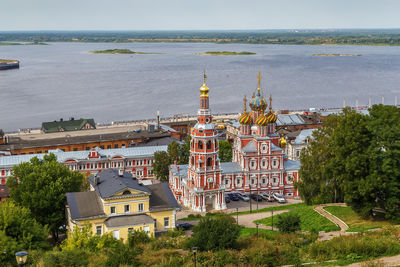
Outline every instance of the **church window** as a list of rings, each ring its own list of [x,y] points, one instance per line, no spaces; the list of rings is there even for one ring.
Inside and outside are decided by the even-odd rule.
[[[207,161],[207,166],[211,166],[212,164],[212,158],[208,158]]]
[[[263,184],[265,184],[265,178],[263,178],[262,181]]]
[[[300,150],[296,150],[296,157],[299,157],[300,155]]]
[[[277,160],[273,160],[273,167],[277,167],[278,163]]]
[[[198,144],[198,149],[203,149],[203,145],[202,141],[199,141]]]
[[[241,184],[240,183],[240,179],[238,177],[237,181],[237,185]]]
[[[264,144],[262,146],[262,152],[265,152],[263,153],[267,152],[267,146],[268,145]]]
[[[218,147],[218,143],[216,139],[214,141],[214,146],[216,150]]]
[[[209,141],[211,140],[207,141],[207,149],[211,149],[211,141]]]
[[[194,165],[194,157],[191,157],[191,165]]]
[[[252,184],[255,184],[255,180],[253,178],[251,181]]]
[[[229,180],[227,178],[225,181],[226,186],[227,185],[229,184]]]

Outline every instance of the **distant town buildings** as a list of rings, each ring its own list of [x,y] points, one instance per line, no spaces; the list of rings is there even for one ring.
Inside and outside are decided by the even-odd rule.
[[[134,231],[145,231],[152,237],[159,232],[164,232],[170,229],[174,229],[176,222],[176,211],[179,207],[167,183],[160,183],[146,186],[131,174],[120,169],[107,169],[102,172],[95,175],[89,178],[90,188],[90,192],[75,192],[67,193],[67,216],[68,230],[71,231],[76,227],[81,227],[90,224],[92,228],[92,232],[102,236],[105,233],[111,232],[114,238],[127,240],[129,235],[134,233]]]
[[[60,163],[66,166],[71,170],[76,170],[88,176],[101,172],[109,168],[115,168],[122,169],[133,174],[133,176],[139,179],[153,179],[153,173],[152,164],[154,160],[154,153],[158,151],[167,151],[167,146],[145,146],[143,147],[137,147],[113,149],[102,149],[97,147],[87,151],[79,151],[65,152],[61,150],[49,150],[48,153],[54,153]],[[39,154],[18,155],[8,156],[4,156],[0,157],[0,184],[5,184],[8,177],[12,175],[12,171],[14,166],[27,161],[34,157],[43,158],[45,154]]]
[[[272,111],[272,98],[270,97],[270,108],[268,114],[264,113],[267,107],[267,101],[261,96],[260,89],[261,75],[258,75],[259,87],[249,103],[253,112],[247,113],[247,102],[244,98],[244,109],[242,114],[239,118],[240,128],[234,133],[233,162],[221,163],[218,154],[217,132],[213,123],[209,107],[209,90],[205,82],[200,89],[200,108],[198,112],[198,121],[191,132],[190,156],[188,165],[171,165],[169,183],[177,200],[184,205],[196,211],[205,211],[211,209],[221,210],[226,208],[224,192],[229,191],[252,192],[276,192],[291,197],[298,197],[298,193],[294,188],[294,183],[299,179],[298,172],[300,166],[298,161],[288,160],[285,154],[286,140],[276,133],[277,116]]]

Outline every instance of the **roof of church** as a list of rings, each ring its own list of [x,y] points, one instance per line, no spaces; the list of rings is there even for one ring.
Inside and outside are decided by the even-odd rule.
[[[221,165],[222,173],[238,173],[243,172],[239,163],[235,162],[221,162],[220,165]]]
[[[250,141],[247,145],[242,148],[242,151],[245,152],[257,152],[257,149],[255,144],[254,141]]]
[[[284,169],[287,170],[299,170],[300,168],[300,161],[288,160],[286,161],[284,161]]]
[[[275,145],[271,142],[271,151],[282,151],[283,149]]]

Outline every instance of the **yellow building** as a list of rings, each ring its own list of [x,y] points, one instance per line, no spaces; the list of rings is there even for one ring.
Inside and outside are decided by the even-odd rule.
[[[130,173],[115,169],[108,169],[89,178],[90,188],[90,192],[79,192],[67,193],[67,211],[68,229],[73,230],[76,226],[82,227],[86,224],[91,224],[93,232],[100,235],[112,231],[114,238],[127,240],[129,232],[136,230],[141,230],[147,232],[150,236],[154,236],[157,232],[161,232],[175,228],[176,216],[176,210],[180,208],[169,187],[168,183],[163,183],[148,185],[143,185],[140,180],[133,177]]]

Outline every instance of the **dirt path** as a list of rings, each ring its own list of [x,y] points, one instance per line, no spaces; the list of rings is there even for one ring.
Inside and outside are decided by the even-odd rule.
[[[257,227],[255,223],[253,222],[256,220],[265,218],[270,217],[272,216],[272,212],[262,212],[258,213],[244,214],[238,216],[234,215],[235,220],[239,219],[238,220],[238,224],[249,228],[255,228]],[[258,228],[263,229],[272,229],[272,227],[263,225],[264,224],[259,224]],[[286,212],[290,211],[288,210],[281,210],[279,211],[274,211],[273,216]],[[275,226],[274,229],[278,229]]]
[[[350,265],[347,266],[349,267],[355,267],[374,266],[382,266],[389,267],[400,266],[400,255],[395,255],[397,256],[384,257],[377,259],[365,262],[354,263]]]
[[[344,222],[340,219],[330,213],[325,210],[324,209],[325,206],[345,206],[347,205],[340,203],[336,203],[338,204],[319,205],[314,207],[314,210],[320,214],[321,215],[325,217],[332,222],[342,229],[339,231],[343,232],[347,232],[345,231],[349,229],[349,226]]]

